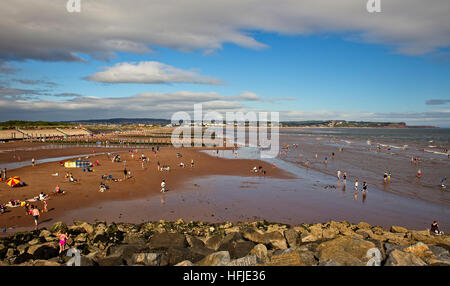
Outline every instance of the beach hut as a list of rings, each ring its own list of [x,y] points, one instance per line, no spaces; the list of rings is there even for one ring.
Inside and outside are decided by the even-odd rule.
[[[8,179],[7,179],[6,183],[11,187],[13,187],[19,184],[20,184],[20,178],[17,176],[13,176],[15,177],[12,177]]]
[[[64,163],[64,167],[67,168],[75,168],[77,167],[76,162],[70,161],[68,161]]]

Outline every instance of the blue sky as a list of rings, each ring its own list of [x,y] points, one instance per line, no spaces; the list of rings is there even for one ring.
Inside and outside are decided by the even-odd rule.
[[[170,118],[171,112],[177,112],[176,105],[171,109],[151,109],[147,112],[119,111],[124,104],[133,104],[134,97],[151,93],[152,106],[158,106],[156,94],[168,94],[187,93],[185,105],[203,101],[202,95],[211,93],[218,94],[212,102],[228,102],[226,110],[245,110],[280,111],[282,120],[338,119],[380,121],[405,121],[409,124],[427,124],[450,127],[450,66],[448,44],[437,44],[431,48],[419,34],[416,39],[408,39],[403,43],[396,39],[404,38],[401,34],[384,36],[390,40],[368,39],[364,32],[356,33],[350,29],[328,31],[322,28],[318,31],[305,33],[292,31],[284,32],[271,31],[266,27],[256,29],[251,24],[252,30],[235,29],[237,33],[251,39],[250,44],[236,40],[218,39],[219,45],[210,39],[205,43],[166,43],[166,39],[152,42],[145,41],[142,49],[139,39],[129,48],[100,48],[89,45],[89,41],[65,44],[57,49],[55,45],[63,45],[56,39],[49,40],[48,45],[28,36],[29,45],[42,44],[43,48],[36,52],[27,47],[20,54],[13,49],[0,46],[0,109],[6,108],[7,103],[24,107],[18,112],[2,112],[0,120],[18,119],[37,120],[87,119],[113,117],[161,117]],[[131,67],[147,62],[158,63],[160,69],[168,67],[176,69],[171,78],[162,82],[154,82],[154,71],[148,73],[143,84],[140,80],[106,79],[104,74],[99,80],[99,72],[111,70],[110,76],[116,71],[115,66],[125,64]],[[81,58],[85,61],[57,59],[63,52]],[[252,93],[256,98],[248,99],[238,96],[244,93]],[[195,36],[203,36],[203,28],[193,32]],[[110,108],[93,108],[103,102]],[[290,27],[287,23],[285,27],[270,28],[284,31]],[[140,72],[127,69],[127,73],[136,75]],[[71,103],[69,109],[57,103]],[[439,104],[426,104],[430,100],[437,100]],[[183,76],[182,80],[173,80],[174,76]],[[217,111],[225,111],[222,105],[218,105]],[[41,112],[24,112],[36,108]],[[208,83],[212,79],[222,83]],[[311,14],[323,12],[314,9]],[[448,37],[448,30],[443,30],[444,35]],[[107,100],[113,98],[115,106]],[[96,101],[88,97],[101,98]]]

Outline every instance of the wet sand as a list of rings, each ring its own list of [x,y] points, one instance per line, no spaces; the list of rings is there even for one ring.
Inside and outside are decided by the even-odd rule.
[[[256,176],[249,171],[255,166],[262,166],[267,172],[267,178],[292,178],[293,176],[273,167],[268,163],[255,160],[229,160],[210,156],[194,148],[182,148],[162,147],[156,155],[150,150],[138,150],[133,159],[126,149],[121,149],[121,158],[127,162],[114,163],[109,160],[105,154],[89,158],[91,162],[98,160],[101,165],[93,168],[95,172],[87,173],[78,168],[69,169],[60,166],[59,162],[54,162],[39,164],[34,167],[30,166],[8,171],[8,176],[19,176],[28,186],[17,188],[11,188],[4,183],[0,183],[0,201],[4,203],[12,199],[17,200],[31,199],[41,192],[49,194],[57,184],[62,190],[67,191],[65,195],[52,195],[48,201],[49,212],[41,214],[40,227],[53,223],[65,213],[71,210],[81,213],[80,209],[97,205],[109,201],[123,201],[143,198],[160,194],[160,185],[163,178],[167,184],[168,193],[182,191],[187,181],[196,177],[216,175],[239,176]],[[9,208],[7,213],[0,215],[0,224],[1,228],[15,227],[16,231],[22,227],[32,227],[34,223],[32,217],[25,214],[24,208]],[[118,179],[124,178],[123,171],[125,165],[133,177],[122,182],[104,181],[110,189],[103,193],[99,192],[99,186],[102,175],[106,174]],[[71,151],[75,153],[79,151],[84,154],[92,148],[86,148],[82,150],[74,150],[66,149],[56,152],[58,157]],[[72,172],[74,177],[80,181],[73,183],[67,182],[64,178],[65,172]],[[170,172],[157,170],[157,160],[162,165],[168,165],[172,168]],[[54,154],[55,150],[39,150],[41,158]],[[149,159],[150,163],[145,163],[143,170],[140,158],[142,153]],[[179,167],[179,162],[184,162],[185,168]],[[193,158],[195,164],[192,169],[190,163]],[[177,158],[176,153],[182,153],[182,158]],[[38,201],[37,206],[42,209],[42,203]],[[70,222],[79,217],[75,215]],[[57,172],[60,176],[51,176]],[[11,233],[13,229],[8,229],[7,233]]]

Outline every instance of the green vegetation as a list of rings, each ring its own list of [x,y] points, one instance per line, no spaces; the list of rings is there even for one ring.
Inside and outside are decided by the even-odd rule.
[[[18,127],[19,128],[28,128],[47,127],[55,128],[58,127],[70,127],[75,126],[75,124],[60,122],[35,121],[27,121],[12,120],[4,122],[0,122],[0,129],[10,129]]]

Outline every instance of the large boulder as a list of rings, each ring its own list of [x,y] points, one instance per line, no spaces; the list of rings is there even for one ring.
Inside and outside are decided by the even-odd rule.
[[[195,264],[195,265],[200,266],[226,266],[230,261],[230,256],[228,252],[229,251],[220,251],[211,254],[207,256]]]
[[[400,251],[401,250],[393,249],[395,250],[391,251],[385,263],[385,266],[424,266],[427,264],[414,254]]]
[[[335,261],[342,265],[349,266],[361,266],[365,265],[370,258],[367,255],[368,249],[375,248],[375,244],[371,242],[351,236],[344,236],[325,242],[321,243],[317,248],[319,255],[319,261],[326,261],[330,259]]]
[[[391,226],[390,231],[396,233],[407,233],[408,231],[409,230],[405,228],[400,226]]]
[[[61,266],[61,264],[55,261],[43,260],[36,260],[33,262],[33,266]]]
[[[222,243],[223,237],[220,235],[214,235],[212,236],[207,238],[204,243],[206,247],[215,251],[217,251],[221,245]],[[230,234],[228,235],[233,235],[234,233]]]
[[[268,251],[265,245],[263,244],[259,244],[255,246],[253,246],[255,247],[251,250],[249,254],[251,255],[255,255],[262,261],[266,261],[268,257]]]
[[[275,266],[314,266],[318,264],[318,263],[312,251],[299,250],[287,249],[275,254],[271,257],[269,262],[266,263],[266,265]]]
[[[410,246],[403,249],[404,252],[411,253],[420,258],[426,260],[428,260],[435,257],[434,253],[431,251],[427,245],[421,242],[419,242],[415,244]]]
[[[149,245],[151,249],[166,249],[172,247],[174,247],[183,248],[188,246],[185,235],[178,233],[172,233],[164,232],[162,233],[157,233],[152,236],[149,242]]]
[[[173,266],[194,266],[194,264],[190,261],[186,260],[184,261],[183,261]]]
[[[190,247],[196,247],[201,248],[205,247],[205,243],[201,240],[193,236],[187,234],[186,239]]]
[[[244,238],[251,241],[256,243],[269,244],[274,248],[277,249],[285,249],[287,248],[287,244],[286,240],[284,236],[281,232],[277,231],[269,232],[265,233],[257,229],[251,228],[244,230],[243,234]]]
[[[289,247],[291,248],[295,248],[302,243],[298,232],[294,229],[289,229],[285,231],[284,234],[285,237]]]
[[[255,266],[261,263],[258,259],[256,255],[250,255],[248,256],[247,256],[230,261],[227,265],[228,266]]]
[[[206,256],[201,253],[196,251],[191,248],[182,248],[172,247],[167,250],[168,259],[169,261],[169,265],[175,265],[185,260],[188,260],[193,262],[194,263],[199,261],[205,257]]]
[[[155,266],[161,266],[161,263],[163,254],[159,253],[135,253],[131,258],[131,265],[136,265]]]
[[[54,223],[50,229],[50,232],[54,233],[61,232],[65,232],[67,233],[69,229],[68,228],[66,224],[60,221],[55,223]]]
[[[40,259],[46,260],[54,257],[58,256],[59,252],[58,244],[53,242],[49,242],[47,243],[39,244],[31,246],[27,249],[27,253],[31,254],[35,260]]]

